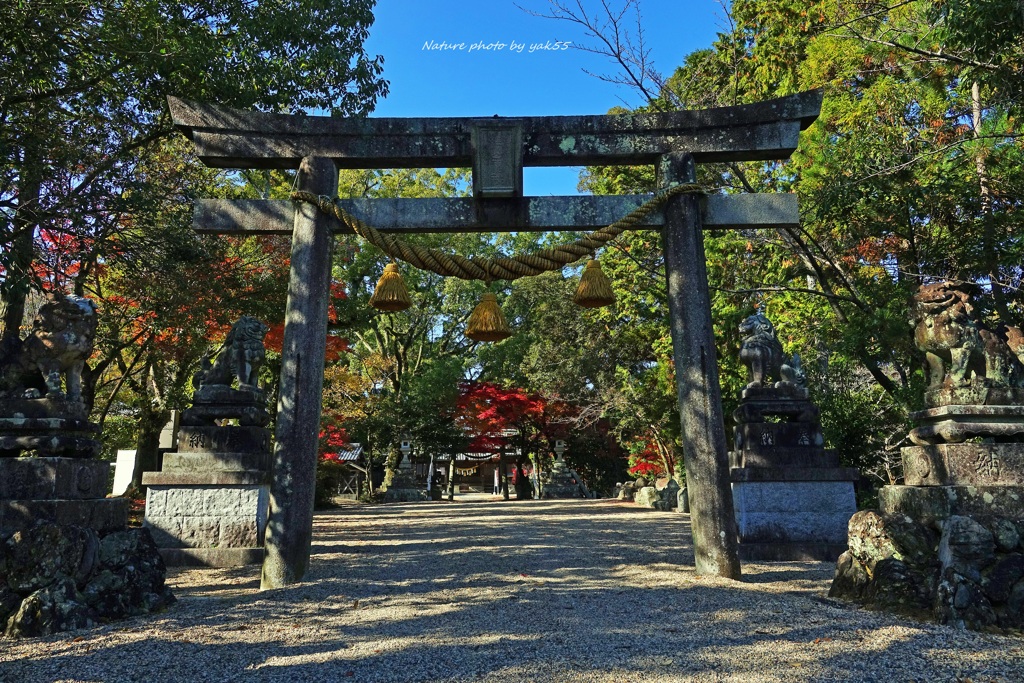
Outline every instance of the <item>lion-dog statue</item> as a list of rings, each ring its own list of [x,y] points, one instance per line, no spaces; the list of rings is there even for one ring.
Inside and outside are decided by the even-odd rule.
[[[990,330],[975,318],[971,295],[962,287],[950,281],[921,285],[913,299],[911,320],[917,347],[925,353],[929,374],[929,387],[933,389],[945,386],[955,388],[978,382],[993,387],[1024,388],[1024,336],[1018,327],[1003,327],[996,331]]]
[[[792,386],[801,387],[806,384],[806,376],[801,367],[799,355],[795,354],[788,360],[778,339],[774,326],[768,318],[761,313],[755,313],[744,320],[739,327],[739,331],[743,337],[739,358],[748,367],[750,381],[747,386],[748,389],[767,386]]]
[[[270,328],[258,319],[248,316],[242,316],[232,327],[222,345],[213,353],[207,353],[201,361],[201,367],[194,377],[194,383],[196,387],[211,385],[231,385],[236,378],[241,389],[258,390],[258,373],[265,359],[264,338]]]
[[[97,307],[87,298],[53,292],[40,308],[34,319],[31,331],[24,340],[11,342],[0,361],[0,395],[11,398],[38,398],[44,387],[47,398],[66,399],[73,403],[81,403],[82,375],[86,362],[92,352],[97,328]]]

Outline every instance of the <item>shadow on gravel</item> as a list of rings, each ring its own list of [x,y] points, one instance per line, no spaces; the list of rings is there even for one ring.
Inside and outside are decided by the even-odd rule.
[[[181,603],[154,620],[138,619],[128,624],[140,634],[107,627],[48,639],[44,658],[0,652],[0,680],[223,681],[229,680],[350,681],[641,681],[716,680],[744,681],[871,680],[1024,680],[1024,649],[1019,641],[906,622],[893,617],[852,610],[823,599],[833,567],[823,563],[746,564],[744,583],[695,576],[688,516],[655,512],[605,501],[533,502],[482,505],[436,504],[346,507],[317,515],[313,561],[305,584],[258,593],[258,568],[176,571],[172,581]]]

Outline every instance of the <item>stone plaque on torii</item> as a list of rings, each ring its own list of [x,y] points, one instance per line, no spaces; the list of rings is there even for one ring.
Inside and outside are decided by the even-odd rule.
[[[175,125],[194,142],[199,158],[209,167],[249,169],[298,169],[297,189],[336,199],[339,169],[473,167],[472,198],[400,199],[355,199],[338,202],[347,213],[384,232],[446,232],[587,231],[605,227],[650,200],[650,196],[523,197],[523,166],[656,165],[659,189],[696,182],[695,163],[787,159],[797,147],[799,133],[818,117],[822,95],[815,91],[754,104],[705,110],[645,114],[496,118],[341,118],[255,113],[168,98]],[[672,334],[697,573],[739,578],[740,572],[702,229],[795,227],[799,221],[795,195],[675,195],[637,227],[662,230]],[[270,588],[300,581],[308,565],[312,532],[313,496],[321,405],[333,232],[349,232],[334,218],[305,203],[265,200],[199,200],[195,210],[195,230],[215,234],[292,234],[292,250],[276,428],[275,460],[262,587]]]

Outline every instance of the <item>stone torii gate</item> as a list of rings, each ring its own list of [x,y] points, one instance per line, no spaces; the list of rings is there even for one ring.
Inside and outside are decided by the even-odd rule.
[[[799,132],[814,122],[820,110],[822,93],[815,91],[749,105],[654,114],[504,118],[339,118],[255,113],[168,98],[175,125],[194,142],[198,157],[211,168],[298,169],[297,189],[337,198],[338,169],[473,167],[472,198],[406,199],[356,199],[339,202],[344,211],[384,232],[589,231],[609,225],[647,201],[651,196],[523,197],[523,166],[656,165],[660,189],[695,182],[695,163],[787,159],[797,147]],[[676,194],[638,227],[662,230],[671,324],[697,573],[739,579],[740,571],[702,229],[795,227],[799,220],[795,195],[712,195],[703,201],[693,194]],[[300,581],[308,566],[312,533],[313,498],[323,379],[333,233],[347,230],[311,204],[264,200],[200,200],[195,208],[194,229],[215,234],[292,234],[292,248],[276,428],[276,444],[262,588],[273,588]]]

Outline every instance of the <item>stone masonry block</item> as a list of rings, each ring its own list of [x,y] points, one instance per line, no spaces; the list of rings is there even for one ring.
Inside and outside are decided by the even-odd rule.
[[[187,547],[212,547],[218,544],[220,536],[220,521],[214,518],[204,517],[193,517],[182,519],[180,541]]]
[[[218,547],[244,548],[249,547],[256,547],[262,544],[262,540],[259,536],[259,530],[255,518],[246,519],[231,518],[221,521]]]
[[[744,511],[793,513],[806,512],[827,513],[838,511],[844,514],[848,513],[847,518],[856,512],[856,504],[852,482],[832,482],[750,482],[732,483],[734,500],[740,501],[735,504],[738,514]]]
[[[150,516],[147,507],[147,516],[145,522],[145,526],[149,528],[155,543],[158,547],[167,548],[185,547],[181,540],[182,532],[182,522],[181,518],[169,517],[156,517]]]
[[[806,512],[798,513],[748,513],[737,519],[738,528],[741,542],[810,542],[832,544],[843,544],[846,539],[849,515],[842,513],[823,514]]]
[[[223,487],[203,486],[178,489],[150,487],[147,509],[146,525],[151,528],[158,546],[165,548],[250,548],[261,546],[266,525],[269,501],[269,486]]]

